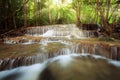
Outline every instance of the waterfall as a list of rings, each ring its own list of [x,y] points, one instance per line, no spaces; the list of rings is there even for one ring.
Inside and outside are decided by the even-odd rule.
[[[36,55],[26,56],[21,56],[13,58],[1,59],[0,62],[0,70],[3,70],[15,68],[21,66],[27,66],[33,64],[42,62],[46,60],[47,59],[55,57],[60,55],[73,54],[73,53],[80,54],[95,54],[103,56],[107,58],[113,59],[116,60],[120,60],[120,46],[104,44],[96,43],[91,43],[83,42],[75,43],[70,40],[75,39],[80,39],[94,37],[96,36],[96,31],[82,30],[78,29],[75,24],[70,24],[66,25],[56,25],[42,26],[32,27],[26,28],[26,31],[25,36],[30,36],[30,39],[28,40],[25,39],[27,38],[21,38],[17,40],[12,39],[14,38],[7,39],[6,37],[5,42],[5,43],[14,44],[23,44],[25,45],[37,43],[43,46],[39,48],[45,52],[40,52]],[[46,51],[46,46],[51,43],[56,43],[54,42],[64,45],[63,47],[58,47],[58,49],[54,49],[54,48],[50,51]],[[33,38],[37,38],[37,40],[32,40],[31,37]],[[48,46],[51,47],[53,46]]]
[[[120,60],[120,51],[119,53],[120,48],[119,46],[115,46],[106,44],[98,44],[86,43],[82,42],[78,44],[74,44],[69,42],[70,41],[59,41],[57,42],[62,42],[60,43],[65,44],[65,47],[62,48],[62,47],[57,50],[53,50],[46,53],[47,52],[42,53],[38,53],[37,55],[22,57],[21,55],[21,57],[13,58],[9,58],[1,60],[0,61],[0,70],[2,70],[11,69],[16,67],[29,65],[42,62],[50,58],[52,58],[60,55],[73,54],[73,53],[80,54],[89,54],[87,53],[92,54],[94,54],[104,56],[104,57],[116,60]],[[49,43],[53,43],[57,41],[53,41],[52,42],[50,38],[50,40],[48,39],[44,39],[42,43],[40,43],[44,45],[40,48],[43,48],[49,44]]]
[[[50,80],[55,78],[55,80],[66,80],[71,79],[71,75],[73,80],[80,80],[82,79],[87,80],[95,80],[100,78],[100,79],[104,80],[108,79],[109,80],[118,80],[120,79],[119,74],[120,76],[120,61],[117,61],[111,60],[101,56],[88,54],[71,54],[69,55],[63,55],[52,58],[51,58],[47,60],[42,63],[35,64],[30,66],[25,66],[17,68],[11,70],[1,71],[0,74],[0,80],[45,80],[50,79]],[[90,77],[86,77],[86,75],[88,76]]]
[[[37,36],[46,37],[61,37],[71,35],[77,37],[75,38],[80,38],[84,37],[82,38],[91,37],[95,37],[95,32],[97,31],[92,32],[92,31],[79,30],[75,24],[71,24],[67,25],[53,25],[49,26],[35,27],[27,28],[26,30],[26,34],[24,35],[30,36],[34,36],[39,37]]]
[[[74,24],[68,24],[66,25],[57,25],[41,26],[31,27],[25,28],[25,38],[18,38],[17,40],[13,38],[8,38],[4,39],[4,43],[10,44],[14,44],[23,43],[28,44],[37,43],[35,42],[39,43],[40,41],[41,38],[46,38],[44,37],[48,38],[52,38],[54,39],[59,38],[60,40],[63,39],[61,40],[66,39],[83,39],[87,38],[96,37],[97,32],[95,29],[94,31],[92,30],[93,31],[88,30],[84,30],[80,29]],[[39,41],[33,40],[35,41],[31,40],[27,40],[26,37],[35,37],[33,38],[37,37],[39,40]]]

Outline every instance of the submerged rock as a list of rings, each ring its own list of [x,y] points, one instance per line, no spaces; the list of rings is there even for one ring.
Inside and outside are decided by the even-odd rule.
[[[53,58],[49,59],[41,64],[36,64],[31,66],[23,67],[18,68],[10,70],[0,72],[0,80],[119,80],[120,78],[119,76],[120,72],[120,66],[117,64],[120,64],[120,62],[118,61],[114,61],[101,56],[96,55],[84,54],[73,54],[69,55],[66,55],[60,56]]]

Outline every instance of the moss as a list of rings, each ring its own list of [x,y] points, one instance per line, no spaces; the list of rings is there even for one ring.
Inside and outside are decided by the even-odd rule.
[[[0,44],[0,58],[14,57],[19,56],[27,56],[34,55],[40,52],[40,48],[39,50],[40,46],[41,45],[37,44],[23,45],[17,44],[12,45],[6,44]]]
[[[58,42],[54,42],[52,43],[48,43],[48,46],[52,46],[50,45],[55,46],[65,46],[65,44]]]
[[[97,39],[100,41],[114,41],[111,37],[107,37],[101,36]]]

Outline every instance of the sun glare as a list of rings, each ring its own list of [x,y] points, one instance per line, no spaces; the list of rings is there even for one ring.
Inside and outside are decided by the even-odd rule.
[[[61,0],[53,0],[53,4],[61,5],[62,4],[67,5],[73,2],[71,1],[73,0],[65,0],[65,2],[63,4]]]

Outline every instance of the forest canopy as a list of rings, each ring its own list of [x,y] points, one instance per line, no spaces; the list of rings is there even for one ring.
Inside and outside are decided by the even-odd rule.
[[[75,23],[79,25],[81,23],[83,23],[90,24],[88,23],[101,24],[105,26],[106,26],[111,23],[119,23],[120,21],[120,0],[0,0],[0,28],[3,29],[14,29],[22,27],[33,26],[45,25],[54,24],[68,24]]]

